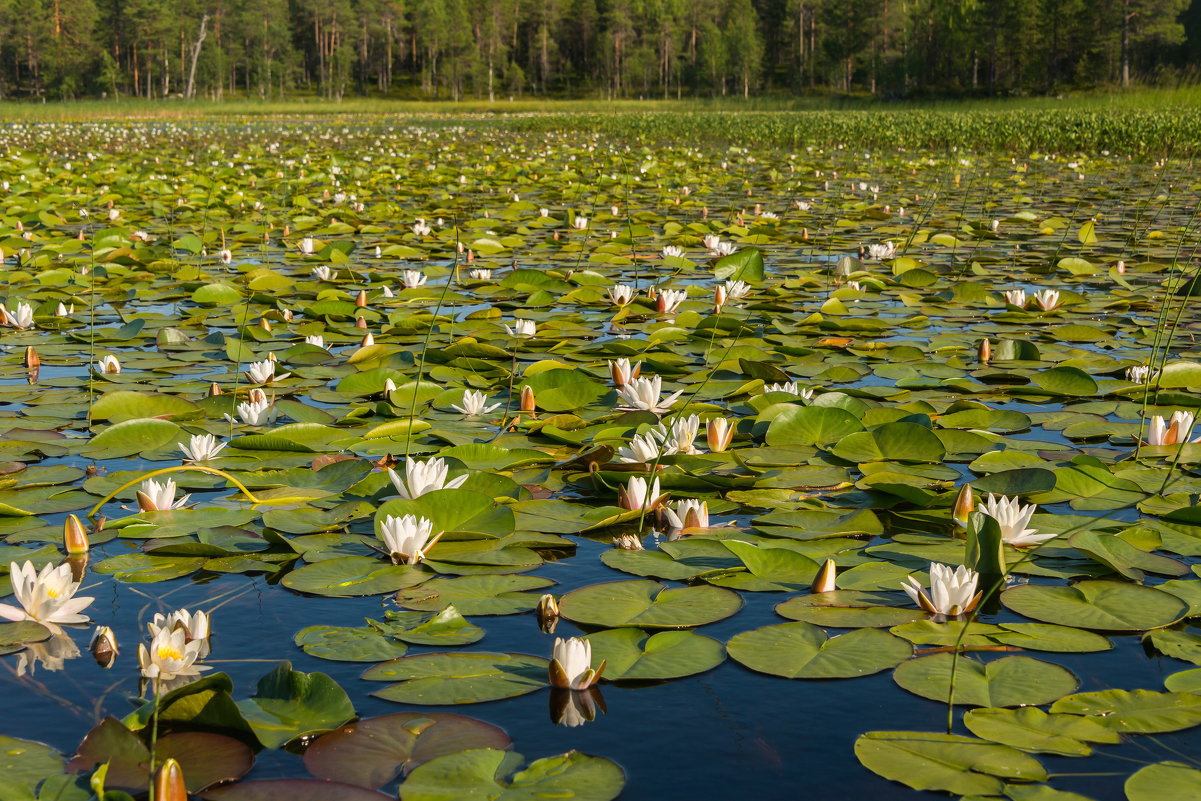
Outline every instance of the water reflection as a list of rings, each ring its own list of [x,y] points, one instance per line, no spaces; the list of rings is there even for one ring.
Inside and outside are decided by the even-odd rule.
[[[559,725],[574,728],[596,720],[598,709],[602,714],[608,712],[599,685],[588,689],[580,691],[557,688],[551,690],[549,705],[551,721]]]

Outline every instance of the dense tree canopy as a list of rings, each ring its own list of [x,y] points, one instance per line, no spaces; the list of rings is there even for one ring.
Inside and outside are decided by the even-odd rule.
[[[456,99],[531,96],[669,97],[823,92],[864,93],[890,97],[924,94],[1016,94],[1053,92],[1061,89],[1160,81],[1188,75],[1201,58],[1201,0],[839,0],[254,0],[0,0],[0,96],[7,98],[65,98],[85,96],[282,97],[301,93],[336,99],[349,94]]]

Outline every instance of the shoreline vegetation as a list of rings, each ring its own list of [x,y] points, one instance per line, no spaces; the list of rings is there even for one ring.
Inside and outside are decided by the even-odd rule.
[[[375,99],[326,100],[306,97],[283,102],[140,99],[0,103],[0,124],[200,120],[236,124],[252,124],[275,119],[305,118],[373,124],[396,120],[432,124],[494,124],[522,131],[598,130],[615,140],[655,142],[686,135],[698,143],[739,144],[754,140],[786,148],[833,147],[894,148],[913,151],[958,148],[976,151],[1004,150],[1022,154],[1037,151],[1105,151],[1141,158],[1190,158],[1201,146],[1201,87],[1184,87],[1046,97],[947,101],[889,101],[854,98],[776,98],[693,100],[410,101]]]

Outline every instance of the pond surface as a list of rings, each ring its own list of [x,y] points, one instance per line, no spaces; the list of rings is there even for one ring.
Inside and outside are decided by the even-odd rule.
[[[351,119],[340,123],[23,125],[0,136],[4,308],[29,304],[32,321],[0,329],[8,372],[0,383],[0,562],[58,563],[66,515],[101,517],[80,593],[96,598],[84,613],[115,631],[121,653],[107,670],[92,662],[84,626],[45,641],[0,623],[0,670],[8,701],[0,735],[49,745],[14,762],[0,801],[92,795],[55,775],[129,759],[129,751],[90,739],[85,760],[62,766],[109,715],[147,746],[137,648],[153,615],[183,608],[212,611],[210,674],[229,674],[241,711],[172,713],[164,733],[216,732],[255,757],[201,797],[303,801],[306,785],[254,786],[256,780],[311,779],[303,749],[344,722],[405,712],[465,714],[502,728],[528,762],[576,750],[620,765],[625,784],[572,766],[543,796],[587,798],[914,798],[923,788],[980,798],[1145,800],[1147,786],[1201,787],[1201,656],[1201,517],[1195,512],[1201,451],[1182,430],[1176,442],[1151,443],[1150,420],[1201,406],[1196,312],[1186,292],[1194,210],[1187,164],[1130,162],[1120,154],[863,153],[607,141],[583,131],[533,137],[494,124]],[[588,636],[609,660],[596,719],[567,726],[540,671],[470,678],[441,664],[421,687],[364,680],[364,670],[404,670],[418,654],[492,652],[550,658],[554,637]],[[1055,537],[1035,548],[1004,545],[999,600],[951,512],[963,484],[1038,505],[1029,527]],[[956,706],[942,668],[963,625],[921,612],[899,588],[909,573],[928,587],[930,562],[980,566],[984,597],[957,664]],[[288,706],[278,737],[255,716],[256,683],[285,659],[294,671],[331,676],[354,709],[325,716]],[[362,643],[400,657],[402,638],[369,627],[389,612],[440,611],[449,599],[484,636],[446,646],[414,642],[394,668],[382,657],[345,662]],[[204,432],[230,444],[201,471],[164,473],[193,495],[186,510],[140,510],[135,494],[144,473],[182,465],[178,443]],[[670,498],[707,500],[710,525],[670,532],[659,515],[618,508],[617,487],[653,472]],[[420,565],[391,565],[377,532],[390,515],[426,517],[443,536]],[[401,499],[381,467],[405,473],[405,457],[442,457],[465,484]],[[702,421],[683,451],[621,462],[632,438],[696,414]],[[642,409],[612,386],[609,361],[637,361],[676,402]],[[695,631],[635,670],[612,631]],[[251,399],[248,366],[273,355],[278,378],[261,386],[275,419],[248,426],[235,407]],[[947,733],[969,740],[873,756],[870,732]],[[650,578],[685,594],[632,615],[623,589]],[[1026,707],[1052,713],[1015,734],[964,723]],[[399,793],[410,801],[433,798],[420,788],[451,749],[430,755]],[[552,637],[532,610],[544,591],[564,608]],[[735,425],[732,443],[714,453],[703,423],[719,417]],[[815,598],[810,589],[824,560],[837,563],[837,593]],[[499,407],[469,418],[455,409],[471,388]],[[327,651],[295,642],[310,626],[339,630]],[[746,294],[714,309],[714,286],[745,279]],[[179,755],[186,774],[212,754],[195,741]],[[649,289],[687,293],[672,312],[658,309]],[[1055,742],[1046,733],[1067,722],[1096,729]],[[608,294],[617,283],[633,287],[635,300],[619,307]],[[510,336],[515,318],[535,321],[535,337]],[[896,252],[872,261],[865,249],[890,241]],[[617,536],[633,535],[645,551],[615,549]],[[419,270],[426,283],[404,289],[401,271]],[[106,354],[119,358],[120,373],[93,369]],[[521,411],[521,388],[533,388],[537,409]],[[1048,288],[1060,293],[1042,309],[1033,294]],[[791,381],[813,394],[764,390]],[[483,792],[455,778],[446,793]],[[26,370],[26,347],[36,348],[41,368]],[[1126,372],[1150,364],[1150,382]]]

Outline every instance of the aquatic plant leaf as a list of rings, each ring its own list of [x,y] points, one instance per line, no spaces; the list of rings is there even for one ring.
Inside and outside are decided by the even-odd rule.
[[[448,793],[455,798],[487,798],[496,801],[537,801],[548,798],[569,798],[575,801],[610,801],[619,795],[625,782],[624,772],[617,764],[607,759],[572,751],[562,755],[536,760],[523,770],[518,770],[523,760],[520,754],[492,749],[474,749],[435,758],[414,769],[400,787],[400,801],[435,801],[446,798]]]

